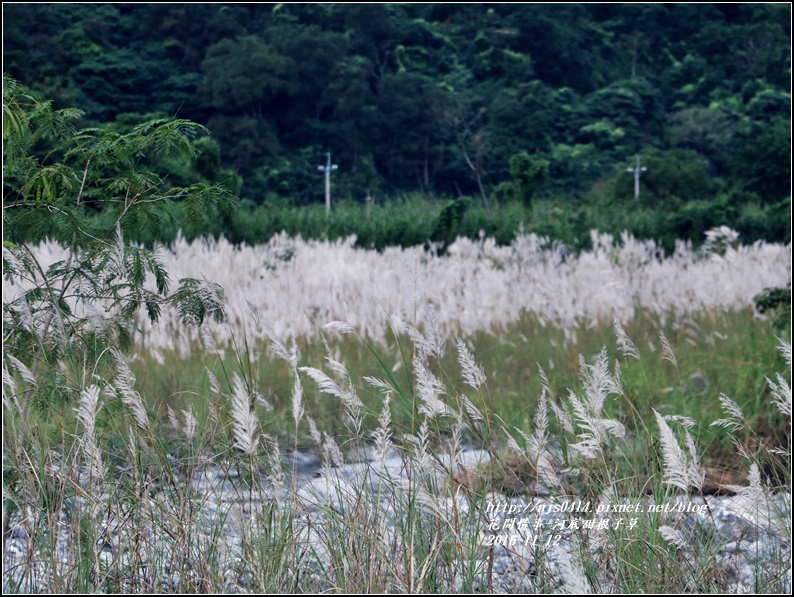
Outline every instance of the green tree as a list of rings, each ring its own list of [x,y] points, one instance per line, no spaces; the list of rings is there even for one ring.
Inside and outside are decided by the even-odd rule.
[[[641,153],[641,165],[648,168],[641,176],[640,202],[644,204],[676,208],[689,201],[712,199],[716,191],[716,185],[709,173],[707,160],[692,150],[662,150],[652,149]],[[614,189],[615,197],[622,200],[634,200],[634,175],[625,170],[617,174],[614,180]],[[626,164],[633,169],[636,163],[632,160]]]
[[[165,305],[176,307],[184,321],[200,323],[207,317],[222,319],[222,289],[208,281],[180,279],[176,290],[170,293],[171,281],[155,251],[132,246],[125,240],[130,234],[168,218],[170,204],[183,202],[189,220],[198,226],[232,210],[235,199],[223,186],[198,184],[185,188],[171,188],[156,174],[158,159],[195,158],[194,135],[208,133],[202,126],[183,120],[158,120],[142,123],[126,134],[99,129],[76,130],[72,122],[82,114],[77,110],[53,110],[49,102],[38,100],[12,78],[3,77],[3,146],[4,168],[3,209],[3,270],[7,280],[20,282],[25,291],[3,305],[4,354],[37,381],[21,397],[12,397],[19,406],[19,424],[24,436],[29,409],[35,396],[44,407],[75,384],[64,383],[60,362],[97,362],[112,347],[124,349],[130,344],[138,311],[142,309],[153,323]],[[27,239],[39,236],[42,231],[66,251],[66,258],[47,267],[38,260]],[[50,150],[41,158],[36,150],[44,143]],[[154,281],[154,289],[145,283],[149,277]]]
[[[513,156],[510,160],[510,172],[514,180],[514,191],[516,196],[527,208],[531,208],[534,196],[548,177],[549,171],[549,165],[546,160],[538,159],[532,157],[526,152],[522,152]]]

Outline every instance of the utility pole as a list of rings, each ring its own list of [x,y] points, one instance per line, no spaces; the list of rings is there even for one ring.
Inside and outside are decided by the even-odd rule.
[[[636,166],[633,168],[627,168],[627,172],[633,173],[635,182],[634,189],[635,200],[639,201],[640,187],[639,183],[641,173],[646,172],[648,168],[644,167],[640,167],[640,156],[638,153],[636,156]]]
[[[327,162],[325,166],[317,166],[318,170],[325,172],[325,188],[326,210],[327,214],[330,214],[331,207],[330,190],[330,175],[332,170],[338,169],[338,166],[334,164],[331,164],[331,153],[327,151]]]

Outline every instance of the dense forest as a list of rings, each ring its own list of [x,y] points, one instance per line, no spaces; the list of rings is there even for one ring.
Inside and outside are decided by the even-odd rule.
[[[243,200],[249,211],[320,207],[324,201],[321,167],[328,151],[339,168],[333,172],[333,196],[353,206],[374,197],[379,205],[419,198],[449,204],[433,227],[454,226],[469,203],[486,213],[508,213],[517,204],[525,221],[548,219],[582,229],[598,223],[598,214],[644,210],[646,223],[665,221],[665,230],[638,226],[637,234],[698,238],[709,227],[726,224],[740,231],[745,239],[790,239],[791,4],[470,4],[9,4],[3,4],[4,72],[57,108],[78,108],[84,112],[80,125],[124,132],[145,120],[176,117],[205,125],[212,134],[192,140],[199,154],[192,167],[162,163],[172,185],[222,182]],[[635,201],[632,169],[639,154],[643,168],[640,202]],[[227,219],[224,232],[234,237],[234,223]]]

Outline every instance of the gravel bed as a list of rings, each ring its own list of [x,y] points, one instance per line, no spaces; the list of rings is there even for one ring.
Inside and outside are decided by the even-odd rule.
[[[658,516],[683,539],[679,555],[680,566],[692,565],[692,592],[698,592],[697,559],[707,558],[716,565],[727,592],[752,593],[757,585],[783,575],[782,586],[791,589],[790,495],[775,494],[763,510],[748,510],[746,498],[738,495],[704,497],[676,496],[656,504],[650,497],[634,502],[621,498],[591,502],[548,495],[535,489],[520,497],[490,493],[474,507],[459,487],[452,490],[446,485],[450,473],[467,471],[488,460],[487,452],[466,449],[458,457],[430,466],[410,465],[396,452],[334,468],[323,468],[319,457],[305,453],[287,456],[285,467],[294,473],[279,483],[263,482],[254,490],[242,489],[244,472],[210,463],[196,470],[180,490],[193,496],[191,537],[199,558],[211,553],[224,575],[226,592],[250,592],[252,571],[242,564],[245,538],[250,535],[252,512],[272,503],[276,512],[289,519],[302,555],[297,591],[312,592],[323,589],[333,556],[328,534],[365,516],[361,523],[385,545],[400,546],[401,534],[394,524],[404,510],[409,489],[416,494],[422,515],[439,520],[456,520],[461,532],[480,538],[479,558],[466,586],[462,577],[446,579],[458,590],[490,590],[500,592],[576,591],[587,589],[613,593],[612,562],[616,532],[623,527],[623,541],[634,539],[660,543],[642,535],[645,517]],[[125,570],[115,587],[133,592],[138,586],[172,592],[190,570],[172,570],[169,564],[177,539],[169,535],[170,521],[163,516],[160,527],[136,528],[130,521],[137,511],[132,504],[127,511],[115,511],[104,502],[77,496],[73,505],[84,512],[93,504],[95,519],[101,521],[96,533],[98,570]],[[42,526],[35,512],[15,513],[4,537],[3,592],[46,592],[57,575],[68,575],[74,568],[74,524],[69,521],[70,508],[61,509],[61,518],[51,525],[57,537],[31,537],[29,529]],[[173,489],[157,488],[137,506],[167,513],[175,504]],[[585,558],[599,574],[598,585],[588,587],[580,562]],[[709,553],[694,553],[687,545],[709,545]],[[55,551],[43,549],[42,540],[54,541]],[[394,569],[400,571],[400,558],[395,558]],[[128,570],[137,570],[137,579]]]

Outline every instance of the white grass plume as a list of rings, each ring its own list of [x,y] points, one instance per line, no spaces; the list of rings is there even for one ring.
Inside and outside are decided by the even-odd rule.
[[[634,358],[638,360],[640,359],[639,351],[628,336],[620,323],[617,319],[613,319],[613,325],[617,336],[618,346],[624,356]]]
[[[462,394],[459,397],[463,407],[470,418],[474,421],[484,420],[484,418],[481,412],[466,395]]]
[[[212,393],[219,397],[223,396],[220,386],[216,377],[209,368],[205,367],[205,371],[207,375],[210,385],[210,389]]]
[[[292,395],[292,415],[296,425],[297,426],[305,413],[302,402],[303,396],[303,389],[297,369],[293,369],[293,373],[295,378]]]
[[[572,419],[567,411],[552,400],[549,404],[557,419],[565,432],[571,435],[575,435],[575,430]]]
[[[185,425],[183,428],[183,432],[188,439],[193,439],[196,434],[197,424],[198,422],[196,418],[193,414],[193,407],[191,404],[187,410],[181,410],[185,419]]]
[[[780,338],[776,337],[778,340],[780,345],[779,348],[780,351],[783,355],[790,370],[792,367],[792,353],[791,344]]]
[[[282,463],[277,439],[267,434],[262,435],[268,447],[267,453],[270,466],[270,470],[268,475],[268,479],[272,485],[277,497],[281,494],[284,488],[286,476],[282,467]]]
[[[625,396],[624,382],[620,365],[619,360],[615,358],[614,367],[614,372],[611,377],[614,386],[614,390],[618,395]]]
[[[170,423],[173,428],[178,430],[180,426],[180,423],[176,413],[170,405],[167,405],[167,415]]]
[[[660,526],[658,530],[664,540],[673,545],[677,548],[683,551],[688,551],[690,548],[690,542],[686,539],[682,533],[674,528],[667,525]]]
[[[420,354],[426,357],[430,356],[434,356],[438,359],[442,358],[445,352],[445,339],[441,329],[438,314],[430,303],[425,303],[424,325],[424,333],[410,323],[406,322],[405,326],[410,334]]]
[[[792,398],[790,384],[778,373],[776,377],[777,382],[773,382],[768,377],[766,380],[772,394],[773,398],[772,402],[784,416],[791,417],[792,413]],[[787,363],[789,371],[791,371],[792,363],[792,359],[791,344],[778,337],[779,345],[779,349]],[[778,449],[777,452],[782,452],[787,455],[789,450],[782,450]]]
[[[270,402],[258,391],[252,388],[252,394],[254,398],[256,403],[263,407],[266,411],[271,412],[275,409]]]
[[[307,423],[309,427],[311,437],[319,447],[322,445],[322,437],[317,427],[315,422],[312,417],[307,415]]]
[[[546,488],[556,488],[561,486],[561,481],[556,472],[556,468],[550,457],[547,447],[548,415],[548,403],[544,390],[538,401],[538,410],[535,417],[533,434],[529,435],[516,427],[516,431],[523,437],[526,447],[525,453],[529,462],[534,465],[537,472],[539,482]],[[508,435],[508,441],[514,449],[518,447],[514,439]]]
[[[569,444],[569,447],[588,459],[595,459],[609,440],[609,435],[618,438],[625,436],[625,428],[619,421],[598,417],[599,412],[594,411],[584,402],[579,399],[571,390],[568,397],[581,430],[576,435],[581,441],[574,444]]]
[[[770,488],[762,484],[760,470],[756,462],[752,462],[748,476],[749,486],[726,485],[726,488],[737,493],[734,502],[734,510],[737,515],[759,528],[772,532],[779,532],[777,523],[780,517],[773,507]],[[784,528],[790,528],[790,509],[788,523]],[[788,497],[790,505],[790,493]]]
[[[37,381],[35,377],[28,367],[18,359],[10,354],[6,354],[6,357],[9,361],[19,373],[23,380],[31,386],[38,386]]]
[[[96,416],[101,408],[99,403],[100,389],[97,385],[92,385],[81,392],[79,406],[75,410],[79,422],[83,425],[84,431],[81,442],[93,478],[99,479],[104,477],[104,467],[101,452],[96,442],[95,429]]]
[[[149,424],[147,415],[143,400],[139,393],[133,388],[136,380],[123,355],[117,350],[113,349],[112,353],[116,361],[117,367],[117,375],[111,386],[110,390],[112,394],[121,399],[130,409],[139,427],[143,429],[147,429]]]
[[[426,303],[425,308],[425,338],[428,343],[425,347],[426,354],[435,356],[436,358],[441,359],[445,352],[445,336],[441,329],[441,326],[437,311],[430,303]]]
[[[2,370],[2,396],[3,408],[10,410],[11,408],[11,402],[10,398],[13,398],[14,409],[19,413],[20,407],[16,394],[16,383],[13,377],[8,370],[5,360],[3,361]]]
[[[464,342],[460,338],[456,338],[456,342],[458,353],[458,358],[462,371],[464,381],[475,390],[479,390],[482,385],[487,381],[482,367],[477,364],[471,352]]]
[[[609,372],[606,348],[599,353],[592,365],[588,364],[580,356],[580,376],[585,389],[585,400],[579,399],[574,392],[569,390],[568,399],[577,420],[577,426],[581,429],[576,436],[582,441],[569,445],[572,449],[588,459],[596,458],[603,446],[607,444],[610,436],[621,439],[625,434],[625,427],[618,421],[602,417],[601,414],[606,400],[610,394],[618,394],[618,389]],[[564,415],[553,407],[558,418]]]
[[[391,427],[390,404],[390,393],[386,392],[384,397],[382,409],[378,419],[379,424],[373,435],[375,442],[375,453],[379,463],[383,466],[385,462],[387,452],[389,451],[391,443]]]
[[[677,370],[677,360],[675,356],[674,352],[670,343],[663,333],[659,335],[662,347],[662,358],[669,361]]]
[[[243,381],[238,374],[234,372],[232,399],[232,416],[234,423],[234,434],[236,446],[251,457],[256,453],[259,441],[257,434],[258,418],[255,411],[251,409],[249,394]]]
[[[592,365],[587,364],[584,360],[581,361],[580,372],[580,377],[585,389],[588,405],[594,414],[599,415],[609,394],[618,394],[619,392],[617,387],[609,372],[606,347],[599,354]]]
[[[335,331],[341,334],[356,334],[356,329],[352,325],[346,322],[340,321],[332,321],[323,325],[322,329],[326,331]]]
[[[344,457],[342,452],[333,437],[326,432],[323,432],[324,441],[323,446],[324,453],[326,457],[326,468],[328,465],[328,457],[330,457],[330,461],[333,462],[335,467],[340,468],[344,466]]]
[[[264,324],[260,324],[260,328],[270,341],[270,352],[290,364],[293,368],[297,367],[298,358],[297,347],[294,337],[292,339],[291,348],[288,350],[287,348],[270,327]]]
[[[744,417],[743,413],[739,405],[732,400],[727,396],[721,392],[719,399],[723,409],[731,416],[726,419],[719,419],[712,422],[710,426],[723,427],[734,433],[743,427]]]
[[[394,388],[392,384],[380,378],[369,376],[364,376],[363,379],[372,386],[381,390],[388,393],[397,393],[396,389]]]
[[[766,380],[773,397],[772,403],[776,405],[780,412],[785,416],[791,417],[792,411],[792,402],[791,389],[787,381],[778,373],[776,376],[777,384],[768,378]]]
[[[439,395],[446,393],[443,385],[429,370],[418,354],[415,360],[416,381],[418,394],[421,402],[419,408],[419,412],[424,414],[429,419],[434,419],[435,417],[449,414],[449,409],[447,405],[439,399]]]
[[[328,357],[327,360],[334,370],[341,373],[346,382],[347,387],[343,387],[321,370],[307,366],[298,368],[298,370],[307,374],[318,386],[322,392],[335,396],[341,400],[353,422],[356,430],[360,430],[361,416],[361,411],[363,404],[355,392],[346,369],[338,362]]]
[[[705,473],[701,470],[694,441],[686,428],[685,433],[688,455],[680,447],[674,433],[663,416],[653,409],[654,414],[660,429],[660,440],[662,445],[664,465],[665,469],[663,482],[677,487],[687,492],[692,488],[701,489],[705,478]]]

